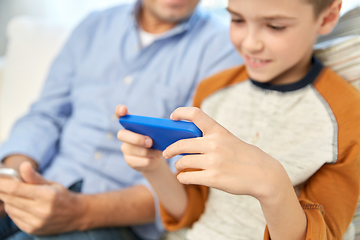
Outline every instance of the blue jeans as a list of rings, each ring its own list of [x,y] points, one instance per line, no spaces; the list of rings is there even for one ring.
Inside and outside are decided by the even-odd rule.
[[[0,218],[0,240],[63,240],[101,240],[105,239],[132,240],[142,240],[129,227],[107,228],[97,229],[81,232],[73,232],[54,235],[44,236],[37,236],[29,235],[19,229],[12,221],[7,215],[6,217]],[[82,181],[76,183],[68,189],[74,192],[81,192]]]

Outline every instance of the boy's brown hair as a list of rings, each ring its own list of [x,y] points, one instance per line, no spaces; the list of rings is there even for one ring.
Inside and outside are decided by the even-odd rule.
[[[318,17],[320,13],[324,10],[334,2],[334,0],[305,0],[314,6],[314,8],[315,16]]]

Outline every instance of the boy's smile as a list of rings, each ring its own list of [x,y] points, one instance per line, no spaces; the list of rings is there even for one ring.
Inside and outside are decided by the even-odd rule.
[[[315,18],[313,6],[304,0],[229,0],[228,10],[231,15],[231,28],[230,33],[233,44],[244,59],[249,76],[253,79],[259,82],[266,82],[272,84],[287,84],[296,82],[306,75],[311,66],[311,56],[322,22],[322,17]]]

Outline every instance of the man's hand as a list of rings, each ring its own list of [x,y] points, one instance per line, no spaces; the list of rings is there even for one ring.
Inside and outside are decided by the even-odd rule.
[[[5,216],[6,215],[5,211],[4,204],[1,200],[0,203],[0,218]]]
[[[25,162],[20,164],[20,174],[24,182],[20,182],[9,179],[3,179],[0,182],[0,199],[5,203],[5,210],[8,215],[21,230],[30,234],[41,235],[72,231],[80,229],[82,227],[77,225],[81,222],[77,220],[83,216],[79,213],[84,211],[85,206],[79,203],[79,195],[71,192],[59,184],[45,180],[42,176],[35,171],[29,162]]]

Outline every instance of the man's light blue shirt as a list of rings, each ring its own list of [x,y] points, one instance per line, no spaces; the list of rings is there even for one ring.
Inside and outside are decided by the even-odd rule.
[[[199,81],[222,70],[238,65],[243,62],[230,42],[228,29],[212,15],[199,9],[187,20],[179,24],[147,47],[143,48],[139,39],[136,13],[140,4],[120,6],[104,11],[91,14],[75,29],[62,50],[53,63],[41,95],[37,102],[33,104],[28,114],[16,122],[8,140],[0,148],[0,160],[12,154],[24,154],[37,161],[45,178],[61,183],[67,187],[83,179],[82,193],[91,194],[126,188],[140,183],[151,189],[140,173],[130,168],[126,163],[120,150],[121,143],[116,138],[117,132],[121,127],[113,112],[118,104],[126,104],[131,114],[168,118],[177,107],[191,105],[192,95]],[[156,223],[134,227],[134,229],[139,235],[148,239],[157,239],[162,230],[158,212]]]

